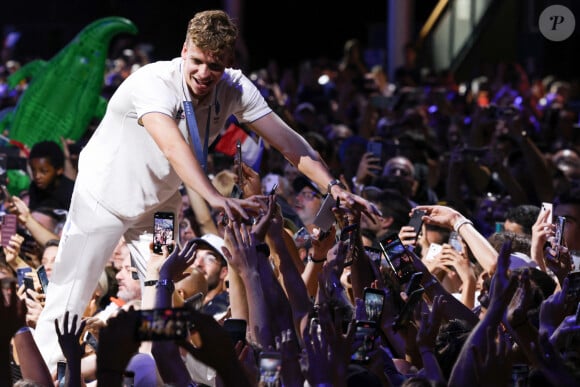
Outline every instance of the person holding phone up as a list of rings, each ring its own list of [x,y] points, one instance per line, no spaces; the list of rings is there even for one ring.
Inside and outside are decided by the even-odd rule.
[[[35,339],[50,369],[55,371],[58,358],[62,358],[54,330],[54,318],[61,319],[67,309],[73,314],[81,314],[95,287],[100,272],[121,236],[125,236],[141,278],[143,278],[149,253],[148,246],[142,239],[152,232],[153,213],[157,211],[178,211],[181,201],[179,187],[182,183],[205,199],[211,208],[224,210],[229,218],[247,218],[261,206],[256,200],[224,197],[212,185],[204,170],[207,147],[200,144],[211,144],[223,129],[228,119],[233,115],[282,154],[304,174],[346,205],[359,206],[367,213],[377,212],[376,207],[361,197],[353,194],[330,174],[326,164],[308,142],[274,113],[253,83],[238,69],[231,68],[234,62],[234,51],[238,30],[228,14],[220,10],[198,12],[190,21],[180,56],[168,61],[160,61],[143,66],[129,76],[118,88],[111,98],[104,117],[79,156],[78,169],[71,206],[61,242],[45,307],[38,324]]]

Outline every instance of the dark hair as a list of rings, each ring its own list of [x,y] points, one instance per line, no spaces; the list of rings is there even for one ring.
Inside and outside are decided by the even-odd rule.
[[[509,208],[506,213],[506,219],[514,223],[521,225],[524,233],[531,235],[532,233],[532,227],[536,220],[540,211],[540,207],[533,205],[529,205],[520,205],[513,207]]]
[[[576,205],[580,205],[580,182],[576,182],[572,184],[570,188],[562,192],[557,196],[555,198],[553,202],[554,206],[567,204]]]
[[[48,140],[49,141],[42,141],[37,143],[32,146],[29,156],[29,160],[36,158],[44,158],[48,159],[53,166],[57,169],[64,168],[64,162],[65,160],[64,153],[60,146],[56,142]]]
[[[504,243],[508,240],[512,240],[511,248],[511,252],[518,252],[523,254],[530,255],[531,243],[531,236],[529,235],[518,234],[510,231],[502,231],[500,232],[496,232],[492,234],[487,238],[489,242],[494,248],[496,251],[500,251]]]
[[[465,320],[453,319],[442,325],[437,336],[435,346],[435,354],[444,376],[448,380],[462,348],[471,332],[472,328]]]
[[[397,231],[409,222],[409,214],[412,208],[411,204],[408,199],[403,196],[399,191],[388,188],[375,190],[368,189],[364,191],[365,198],[376,205],[383,215],[383,217],[393,217],[393,223],[389,228]]]

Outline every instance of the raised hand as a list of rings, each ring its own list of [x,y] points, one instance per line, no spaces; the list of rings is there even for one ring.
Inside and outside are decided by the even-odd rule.
[[[67,380],[69,386],[81,386],[81,360],[85,352],[85,343],[80,344],[80,339],[85,327],[85,321],[81,321],[77,328],[78,315],[74,315],[69,330],[69,311],[66,310],[63,321],[63,327],[62,332],[59,326],[57,318],[54,322],[59,344],[66,359],[68,371]]]
[[[504,385],[506,380],[509,380],[511,374],[512,366],[511,346],[509,340],[500,328],[495,328],[489,325],[486,330],[486,341],[484,346],[471,345],[470,348],[473,354],[475,360],[473,366],[475,371],[476,379],[480,385]]]
[[[194,254],[197,248],[196,240],[189,240],[182,249],[176,247],[163,263],[159,271],[161,279],[170,279],[174,281],[178,281],[186,277],[185,276],[184,271],[190,266],[191,266],[194,260]],[[163,247],[164,251],[168,247]]]

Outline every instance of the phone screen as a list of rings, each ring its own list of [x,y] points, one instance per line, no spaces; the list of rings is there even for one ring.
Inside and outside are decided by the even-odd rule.
[[[356,350],[351,354],[351,361],[355,363],[367,364],[370,360],[369,352],[373,350],[377,329],[377,324],[373,321],[360,321],[360,320],[355,323],[356,327],[354,341],[357,346]]]
[[[385,296],[385,294],[383,290],[372,288],[364,288],[364,303],[367,319],[374,322],[379,323],[381,319],[382,312]]]
[[[57,374],[58,386],[60,387],[64,387],[65,385],[66,370],[67,364],[65,361],[58,361],[57,366]]]
[[[187,338],[190,319],[190,311],[186,308],[158,308],[156,309],[139,310],[140,320],[136,332],[137,339],[141,341],[172,340],[183,339]]]
[[[455,231],[451,231],[448,240],[449,243],[453,248],[455,250],[458,252],[462,252],[463,248],[462,247],[461,240],[461,236]]]
[[[265,384],[265,386],[274,386],[279,382],[282,363],[281,354],[278,352],[269,351],[265,351],[260,353],[259,358],[260,382]]]
[[[394,233],[384,239],[381,244],[385,252],[387,259],[391,262],[391,266],[395,272],[401,283],[406,283],[416,271],[413,262],[413,256],[405,247],[396,233]]]
[[[32,272],[32,268],[30,267],[21,267],[16,270],[17,272],[17,281],[18,287],[22,286],[24,283],[24,277],[25,279],[27,273],[31,273]]]
[[[171,212],[156,212],[154,216],[154,249],[153,249],[156,254],[162,254],[162,246],[164,245],[168,246],[169,251],[171,254],[173,247],[172,243],[174,240],[174,223],[175,215]]]
[[[42,265],[37,268],[37,275],[42,288],[43,293],[46,294],[47,289],[49,281],[47,275],[45,267]]]
[[[13,214],[4,214],[2,221],[0,238],[1,240],[1,245],[4,247],[8,246],[11,238],[17,232],[17,228],[18,222],[17,215]]]

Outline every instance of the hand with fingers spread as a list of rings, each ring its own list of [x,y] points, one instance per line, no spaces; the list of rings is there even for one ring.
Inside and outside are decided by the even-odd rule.
[[[81,361],[85,351],[85,343],[80,344],[80,339],[85,327],[86,321],[81,321],[77,328],[78,315],[74,315],[69,329],[69,312],[67,311],[64,316],[62,331],[58,323],[58,318],[54,322],[59,344],[66,359],[67,363],[67,385],[74,386],[81,386]]]
[[[197,248],[197,244],[195,240],[189,240],[182,249],[175,248],[163,263],[159,270],[159,279],[168,279],[174,281],[179,281],[185,277],[184,271],[193,263],[195,256],[195,252]],[[165,253],[167,247],[163,247]]]
[[[331,351],[331,346],[327,338],[327,332],[320,327],[318,320],[309,319],[303,330],[302,335],[304,342],[304,352],[307,358],[308,367],[305,372],[306,379],[311,386],[326,384],[331,385],[334,378],[332,371],[334,366]]]
[[[498,328],[495,329],[489,325],[486,330],[486,336],[485,345],[470,345],[469,349],[472,353],[474,358],[473,366],[478,384],[484,386],[505,385],[506,381],[510,380],[512,368],[511,343],[505,334]]]
[[[416,337],[417,344],[421,357],[424,370],[429,379],[445,383],[445,378],[434,353],[436,341],[443,317],[442,310],[445,302],[442,296],[438,295],[434,299],[432,303],[431,313],[422,313],[421,318],[421,322]]]
[[[341,184],[342,185],[336,184],[331,186],[330,193],[334,199],[340,199],[341,204],[348,208],[355,209],[361,212],[366,214],[369,218],[374,219],[374,215],[382,215],[380,211],[375,204],[367,200],[362,197],[351,192],[344,188],[347,185]]]
[[[224,240],[226,247],[224,254],[228,260],[228,263],[242,276],[257,272],[258,258],[256,251],[256,236],[250,232],[249,228],[234,221],[224,230]]]

